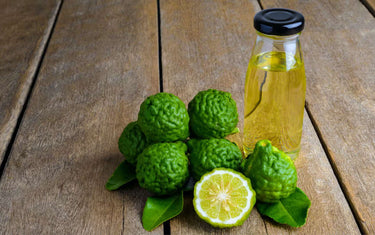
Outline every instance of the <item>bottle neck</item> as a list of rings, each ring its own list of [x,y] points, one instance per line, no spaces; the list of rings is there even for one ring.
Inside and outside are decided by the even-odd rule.
[[[302,59],[302,56],[300,46],[300,41],[299,39],[300,33],[292,35],[285,36],[269,35],[264,34],[257,31],[257,36],[255,45],[253,49],[253,53],[251,54],[255,55],[268,52],[284,52],[287,54],[295,56],[301,59]]]
[[[291,35],[284,36],[274,35],[270,35],[264,34],[258,31],[256,31],[258,37],[262,38],[264,40],[272,40],[277,42],[288,41],[295,41],[299,39],[300,33]]]

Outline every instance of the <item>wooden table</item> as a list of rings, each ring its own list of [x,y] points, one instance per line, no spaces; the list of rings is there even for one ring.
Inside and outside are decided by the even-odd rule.
[[[126,124],[136,119],[140,104],[148,96],[161,91],[174,93],[187,104],[199,90],[214,88],[231,92],[238,105],[240,117],[243,117],[243,91],[245,74],[255,35],[252,23],[253,15],[262,8],[285,7],[301,11],[307,21],[301,38],[303,47],[307,80],[306,108],[301,153],[295,163],[299,176],[298,186],[304,190],[312,202],[306,226],[296,229],[277,225],[254,210],[243,226],[222,230],[213,228],[198,218],[192,207],[192,194],[186,193],[184,210],[182,214],[154,230],[151,234],[286,234],[290,233],[313,234],[375,234],[375,33],[375,0],[295,0],[239,0],[235,1],[213,0],[143,0],[64,0],[0,0],[0,174],[0,234],[150,234],[142,228],[141,215],[145,200],[150,194],[134,183],[116,192],[108,192],[103,186],[123,158],[117,148],[118,137]]]

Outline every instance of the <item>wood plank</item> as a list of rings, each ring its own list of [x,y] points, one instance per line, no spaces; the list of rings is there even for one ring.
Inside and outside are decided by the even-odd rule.
[[[0,183],[0,234],[149,234],[141,226],[141,216],[147,193],[135,184],[116,192],[110,192],[105,189],[104,185],[116,167],[123,159],[117,148],[117,140],[126,124],[136,119],[139,106],[145,97],[159,91],[157,25],[157,1],[119,0],[94,1],[90,0],[65,0],[33,93],[2,179]],[[161,226],[151,234],[160,234],[164,232]]]
[[[327,1],[323,0],[315,1],[262,0],[263,6],[267,8],[272,7],[286,7],[298,10],[304,14],[307,22],[305,31],[301,34],[308,82],[307,87],[307,101],[309,109],[321,133],[337,175],[342,184],[347,197],[351,203],[362,232],[371,234],[375,234],[375,175],[374,171],[375,165],[375,82],[374,78],[375,70],[375,40],[375,19],[361,3],[355,0]]]
[[[21,112],[41,58],[53,25],[61,0],[41,0],[29,1],[25,0],[15,1],[0,0],[0,27],[1,31],[0,38],[0,118],[0,165],[4,159],[6,150],[16,126],[18,118]]]
[[[240,128],[243,124],[243,90],[246,70],[255,36],[252,22],[255,12],[260,10],[257,1],[212,1],[161,1],[161,27],[163,76],[164,90],[176,94],[187,104],[199,90],[214,88],[231,92],[238,105],[240,117]],[[243,226],[224,230],[215,229],[199,219],[191,206],[192,195],[188,195],[185,201],[185,208],[183,214],[171,221],[171,233],[186,234],[219,233],[252,234],[307,233],[311,234],[350,233],[355,234],[359,231],[353,216],[322,148],[307,115],[305,119],[301,155],[296,161],[299,178],[298,184],[312,200],[312,204],[307,223],[304,227],[297,229],[291,229],[285,226],[274,225],[267,219],[263,221],[257,210],[253,210],[250,217]],[[232,139],[238,141],[242,137],[238,136]],[[340,221],[336,220],[339,214]]]

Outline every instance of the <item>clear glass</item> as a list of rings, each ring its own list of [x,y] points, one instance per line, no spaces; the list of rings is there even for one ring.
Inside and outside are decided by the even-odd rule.
[[[269,139],[275,147],[285,152],[294,160],[299,154],[301,140],[305,100],[306,82],[304,66],[299,38],[300,34],[288,36],[281,36],[267,35],[257,32],[257,38],[254,46],[246,75],[245,90],[244,125],[244,135],[243,139],[244,151],[246,156],[252,152],[256,142],[263,139]]]

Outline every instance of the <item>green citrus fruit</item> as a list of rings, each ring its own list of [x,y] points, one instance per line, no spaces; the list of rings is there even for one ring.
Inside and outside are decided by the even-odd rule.
[[[199,92],[188,105],[188,111],[190,118],[190,129],[195,136],[199,138],[222,138],[230,134],[238,132],[236,126],[238,122],[238,115],[236,103],[231,97],[230,93],[213,89],[209,89],[204,91]]]
[[[142,152],[147,145],[146,137],[145,136],[138,125],[137,122],[131,122],[126,126],[121,135],[118,142],[118,146],[121,153],[125,156],[126,160],[132,164],[135,164],[137,160],[137,156]]]
[[[175,143],[159,143],[148,146],[138,157],[136,168],[136,176],[140,186],[158,195],[167,195],[172,194],[181,189],[189,177],[188,163],[188,159],[185,153],[188,150],[185,144],[181,142]]]
[[[257,199],[261,201],[270,203],[275,202],[282,198],[285,198],[295,191],[297,180],[297,174],[296,169],[290,157],[283,152],[272,146],[270,140],[262,140],[257,142],[253,153],[242,163],[242,171],[246,176],[250,178],[257,195]]]
[[[250,180],[244,176],[242,174],[231,169],[222,168],[218,168],[206,174],[196,183],[194,190],[194,197],[193,202],[194,208],[199,217],[215,227],[223,228],[241,225],[248,218],[253,207],[256,201],[256,193],[252,188]]]
[[[150,142],[171,142],[179,140],[185,140],[189,135],[189,116],[184,103],[176,96],[172,94],[163,92],[150,96],[141,104],[139,113],[138,114],[138,124],[145,135]]]
[[[198,181],[202,175],[213,170],[215,168],[223,167],[224,168],[230,168],[235,170],[239,169],[242,159],[242,155],[241,151],[236,144],[229,141],[225,139],[192,139],[187,142],[188,148],[190,153],[189,156],[191,171],[193,177]]]

